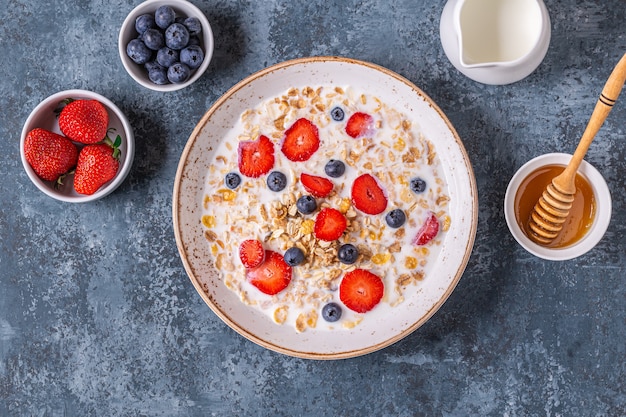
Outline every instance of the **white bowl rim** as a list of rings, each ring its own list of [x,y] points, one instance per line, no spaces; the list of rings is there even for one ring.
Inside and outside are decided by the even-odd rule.
[[[28,176],[36,187],[47,195],[55,199],[66,202],[77,203],[94,201],[104,197],[114,191],[125,179],[130,171],[134,157],[135,147],[133,130],[125,114],[110,100],[102,95],[88,90],[78,89],[71,89],[58,92],[41,101],[33,110],[28,117],[23,125],[20,142],[20,154],[22,163]],[[114,179],[107,185],[91,195],[67,196],[53,191],[47,183],[38,177],[30,165],[26,160],[24,152],[24,142],[27,135],[31,128],[30,124],[40,111],[51,103],[57,103],[68,97],[77,98],[85,98],[98,100],[108,108],[113,111],[124,128],[126,151],[126,155],[118,173]]]
[[[596,201],[596,209],[595,220],[590,230],[577,242],[570,246],[563,248],[547,248],[532,241],[522,231],[516,221],[514,208],[515,194],[521,183],[532,171],[546,165],[567,165],[573,155],[562,153],[548,153],[534,158],[524,164],[514,175],[510,181],[505,194],[504,207],[506,222],[512,235],[521,246],[530,253],[545,260],[562,261],[573,259],[582,255],[594,248],[604,235],[610,222],[612,207],[610,191],[605,180],[598,170],[588,162],[583,160],[579,168],[578,172],[586,178],[592,187]]]
[[[367,354],[388,346],[402,339],[420,327],[440,309],[458,284],[468,263],[474,244],[478,220],[478,193],[474,174],[468,155],[458,134],[447,117],[431,98],[409,80],[390,70],[372,63],[351,58],[331,56],[312,56],[314,57],[299,58],[278,63],[252,74],[232,87],[209,108],[190,136],[180,159],[173,191],[172,211],[175,237],[183,265],[197,292],[214,313],[236,332],[251,341],[263,347],[286,355],[308,359],[325,360],[350,358]],[[247,86],[251,81],[280,70],[302,64],[316,64],[325,62],[340,63],[361,66],[371,70],[379,71],[397,82],[406,84],[421,96],[441,119],[459,147],[458,152],[462,155],[467,171],[467,180],[469,187],[467,201],[471,208],[462,227],[467,233],[467,241],[464,241],[464,250],[459,262],[459,266],[447,287],[438,300],[423,317],[419,318],[407,329],[386,340],[367,347],[350,349],[333,352],[325,352],[287,347],[266,339],[267,335],[263,336],[248,330],[232,319],[209,294],[202,289],[199,279],[195,275],[195,268],[192,264],[190,242],[186,241],[180,228],[184,224],[183,215],[179,213],[183,190],[182,179],[186,177],[184,168],[190,163],[189,156],[198,136],[214,112],[240,90]]]
[[[141,3],[131,10],[123,22],[118,35],[118,50],[121,61],[128,74],[138,83],[144,87],[155,91],[164,92],[176,91],[184,88],[192,84],[202,76],[209,66],[214,50],[214,38],[211,26],[205,14],[196,6],[192,3],[185,0],[148,0]],[[128,40],[124,36],[127,29],[134,31],[135,18],[146,12],[145,9],[161,5],[169,5],[176,9],[177,6],[191,9],[202,22],[203,30],[204,60],[200,67],[196,69],[190,78],[184,83],[176,84],[172,83],[163,85],[158,85],[153,83],[147,78],[138,77],[135,73],[138,67],[126,54],[126,43]]]

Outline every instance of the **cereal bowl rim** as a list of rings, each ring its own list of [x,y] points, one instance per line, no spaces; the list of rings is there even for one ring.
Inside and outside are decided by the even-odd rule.
[[[176,91],[184,88],[192,84],[202,76],[206,71],[211,61],[214,49],[214,39],[212,29],[207,17],[197,6],[185,0],[148,0],[141,3],[129,12],[122,24],[119,32],[118,41],[118,50],[121,61],[126,71],[136,82],[144,87],[155,91],[164,92]],[[195,70],[191,76],[186,82],[177,84],[172,83],[163,85],[158,85],[150,81],[147,75],[142,67],[131,60],[126,53],[126,45],[132,38],[138,35],[135,29],[135,21],[137,17],[145,13],[153,12],[162,5],[170,5],[175,11],[184,13],[189,17],[192,15],[201,20],[203,30],[202,36],[204,55],[204,60],[200,67]]]
[[[41,191],[50,197],[63,202],[76,203],[88,202],[98,200],[113,192],[125,179],[130,171],[133,162],[135,149],[133,129],[124,113],[110,100],[100,94],[91,91],[79,89],[71,89],[54,93],[43,100],[31,111],[23,126],[20,141],[20,155],[23,166],[31,182]],[[58,192],[51,186],[49,181],[45,181],[38,177],[33,169],[26,160],[24,150],[24,144],[27,134],[33,129],[39,127],[34,125],[42,111],[46,111],[66,98],[91,99],[100,101],[118,120],[124,131],[123,142],[125,149],[118,173],[110,182],[91,195],[68,195]]]
[[[455,288],[462,275],[472,250],[478,221],[478,200],[476,183],[470,161],[460,138],[451,123],[438,107],[421,89],[405,78],[390,70],[367,62],[349,58],[317,56],[297,59],[276,64],[251,75],[234,86],[209,108],[190,136],[180,159],[173,190],[172,213],[176,242],[183,265],[196,290],[213,312],[237,333],[265,348],[291,356],[320,360],[344,359],[370,353],[390,345],[407,336],[425,323],[443,304]],[[454,218],[443,248],[433,267],[437,268],[437,279],[429,280],[415,293],[418,298],[404,304],[393,317],[382,316],[354,329],[336,333],[329,339],[325,330],[310,329],[301,333],[289,328],[278,326],[263,313],[245,306],[238,297],[224,285],[206,251],[208,247],[200,221],[206,165],[201,161],[207,161],[224,131],[231,128],[233,119],[250,105],[279,94],[294,86],[301,86],[320,82],[342,85],[355,83],[361,88],[372,86],[374,93],[390,99],[392,94],[408,98],[401,107],[429,127],[426,132],[441,135],[440,150],[448,162],[444,168],[450,192],[456,199],[450,210]]]

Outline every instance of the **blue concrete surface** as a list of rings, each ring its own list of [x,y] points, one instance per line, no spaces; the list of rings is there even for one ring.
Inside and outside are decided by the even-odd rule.
[[[613,196],[613,214],[608,231],[596,249],[582,257],[562,263],[544,261],[527,254],[509,235],[501,208],[507,183],[517,168],[535,156],[552,151],[573,151],[612,67],[626,51],[626,0],[546,0],[552,19],[552,43],[543,64],[526,80],[507,86],[485,86],[463,77],[446,59],[438,38],[439,15],[446,1],[373,0],[192,1],[204,11],[214,28],[216,51],[208,72],[191,88],[164,94],[142,88],[125,73],[117,52],[118,28],[138,0],[36,2],[32,0],[1,0],[0,5],[0,136],[3,140],[0,178],[0,415],[9,416],[499,416],[626,416],[626,94],[621,97],[586,157],[605,177]],[[283,60],[314,55],[338,55],[370,61],[395,71],[416,83],[441,106],[458,131],[472,160],[479,190],[480,212],[475,248],[459,286],[437,314],[414,334],[381,351],[354,359],[322,363],[288,357],[264,349],[242,338],[219,320],[201,300],[185,274],[176,249],[171,220],[171,194],[179,156],[198,119],[223,92],[253,72]],[[23,122],[39,101],[60,90],[84,88],[108,96],[127,114],[136,132],[136,159],[129,177],[115,193],[95,203],[72,205],[51,200],[32,185],[21,166],[18,143]]]

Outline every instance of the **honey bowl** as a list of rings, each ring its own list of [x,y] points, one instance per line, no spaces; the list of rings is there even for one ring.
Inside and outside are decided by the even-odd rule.
[[[552,243],[544,246],[533,241],[529,236],[527,225],[530,214],[535,204],[550,181],[563,170],[570,160],[572,155],[561,153],[550,153],[534,158],[522,166],[511,179],[506,191],[504,205],[506,222],[512,235],[523,248],[533,255],[548,260],[562,261],[572,259],[587,253],[601,240],[609,225],[612,208],[610,191],[602,175],[590,164],[583,160],[577,173],[575,201],[563,229]]]

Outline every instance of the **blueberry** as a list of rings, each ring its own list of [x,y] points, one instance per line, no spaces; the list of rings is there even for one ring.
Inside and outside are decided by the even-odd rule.
[[[202,25],[199,19],[195,17],[189,17],[185,19],[183,23],[187,28],[191,36],[198,35],[202,32]]]
[[[224,181],[227,188],[231,189],[235,189],[239,186],[241,182],[241,178],[237,173],[231,172],[227,174],[226,175]]]
[[[426,183],[423,179],[419,178],[412,178],[410,182],[410,188],[413,192],[417,193],[421,193],[425,191],[426,187]]]
[[[146,46],[152,50],[156,51],[160,49],[164,46],[164,40],[162,32],[158,29],[150,28],[145,31],[142,35],[142,39]]]
[[[165,46],[158,50],[156,59],[159,64],[167,69],[175,63],[179,61],[179,51],[174,50]]]
[[[342,161],[338,160],[331,159],[326,163],[324,170],[326,174],[331,177],[336,178],[342,176],[345,172],[345,165]]]
[[[322,318],[328,322],[335,322],[340,319],[342,314],[342,310],[340,306],[333,302],[326,304],[322,309]]]
[[[286,187],[287,183],[287,179],[286,175],[279,171],[273,171],[268,175],[267,180],[267,185],[269,189],[276,192],[281,191]]]
[[[144,43],[144,42],[138,39],[133,39],[128,43],[126,51],[128,56],[137,64],[144,64],[150,60],[152,56],[152,52]]]
[[[201,47],[196,45],[191,45],[181,50],[180,55],[180,61],[188,66],[192,69],[197,69],[202,63],[204,59],[204,55],[203,51]]]
[[[284,259],[287,264],[291,266],[295,266],[299,265],[304,262],[305,258],[304,252],[300,248],[296,247],[291,247],[286,251],[284,255]]]
[[[152,14],[143,14],[136,18],[135,27],[136,31],[140,34],[144,33],[148,29],[153,28],[157,27],[156,26],[155,20]]]
[[[173,23],[176,17],[175,11],[169,6],[160,6],[156,11],[154,16],[156,25],[160,27],[161,29],[165,29]]]
[[[189,78],[190,74],[190,69],[184,64],[180,63],[176,63],[168,68],[167,73],[167,77],[171,83],[182,83],[186,82]]]
[[[165,34],[165,44],[169,47],[173,49],[178,50],[182,49],[187,46],[189,39],[189,33],[186,27],[179,23],[173,23],[166,29]]]
[[[385,218],[386,222],[390,228],[399,228],[404,224],[406,220],[406,216],[404,212],[400,209],[395,209],[389,212],[388,212]]]
[[[197,36],[190,36],[188,43],[188,46],[195,45],[201,46],[200,45],[200,38]]]
[[[297,200],[296,205],[299,212],[303,214],[310,214],[314,212],[317,208],[317,203],[314,197],[310,195],[303,195]]]
[[[344,119],[345,115],[345,114],[342,108],[338,107],[334,107],[331,111],[331,116],[333,120],[337,121],[341,121]]]
[[[154,68],[162,68],[162,67],[156,60],[152,60],[147,62],[144,64],[144,67],[148,72]]]
[[[169,80],[167,74],[167,69],[159,65],[151,68],[148,72],[148,77],[154,84],[161,85],[169,84]]]
[[[343,244],[339,249],[337,254],[338,258],[342,263],[347,264],[353,264],[357,259],[359,255],[358,249],[354,245],[350,244]]]

